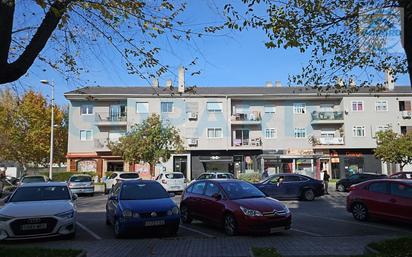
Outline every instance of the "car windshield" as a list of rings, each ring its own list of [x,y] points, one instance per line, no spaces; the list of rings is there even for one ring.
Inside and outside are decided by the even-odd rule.
[[[91,177],[87,176],[74,176],[70,178],[70,182],[91,182],[92,178],[91,180]]]
[[[240,181],[233,181],[229,182],[222,182],[221,184],[229,199],[233,200],[235,199],[254,198],[258,198],[265,197],[265,196],[259,189],[252,185],[246,182]]]
[[[121,174],[118,176],[122,179],[134,179],[139,178],[139,175],[136,173],[123,173],[125,174]]]
[[[165,174],[165,177],[169,179],[180,179],[184,178],[183,174],[181,173],[172,173],[168,174]]]
[[[16,202],[37,201],[60,200],[69,200],[70,196],[68,188],[65,186],[41,186],[37,187],[19,187],[16,191],[11,198],[9,202]]]
[[[45,178],[41,176],[34,176],[32,177],[27,177],[23,178],[22,182],[25,183],[30,183],[45,182]]]
[[[169,195],[163,187],[158,183],[135,183],[131,184],[125,184],[122,186],[120,198],[122,200],[144,200],[164,198],[168,198],[170,196]]]

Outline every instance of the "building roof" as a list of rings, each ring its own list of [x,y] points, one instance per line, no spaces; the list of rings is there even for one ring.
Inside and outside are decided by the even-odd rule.
[[[116,97],[150,96],[154,97],[165,96],[215,96],[219,97],[228,96],[280,96],[284,95],[315,96],[323,95],[336,96],[344,96],[349,94],[347,93],[337,93],[332,90],[328,92],[321,92],[315,89],[304,87],[253,87],[249,86],[225,87],[194,87],[192,91],[182,94],[178,93],[176,89],[171,89],[163,87],[155,88],[149,86],[143,87],[106,87],[94,86],[92,87],[86,87],[77,89],[64,94],[67,99],[74,99],[91,97],[118,96]],[[397,86],[393,91],[378,91],[374,88],[359,88],[359,90],[351,93],[356,95],[360,94],[375,95],[412,95],[412,90],[410,86]]]

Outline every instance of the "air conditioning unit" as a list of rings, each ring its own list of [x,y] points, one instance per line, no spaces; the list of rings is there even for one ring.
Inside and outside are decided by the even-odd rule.
[[[412,111],[402,111],[402,117],[406,119],[407,118],[409,118],[409,120],[412,116]]]
[[[191,120],[197,120],[198,116],[198,114],[193,112],[188,112],[187,115],[188,115],[188,119]]]
[[[187,139],[187,142],[189,146],[197,146],[198,144],[198,139],[194,138],[191,138]]]

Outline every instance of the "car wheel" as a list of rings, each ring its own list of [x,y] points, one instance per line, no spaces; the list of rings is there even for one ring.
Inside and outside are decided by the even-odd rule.
[[[341,192],[345,192],[345,187],[341,184],[339,184],[337,188],[337,191]]]
[[[225,233],[230,236],[232,236],[236,235],[237,231],[237,224],[235,219],[233,215],[231,214],[227,214],[224,219],[224,225]]]
[[[313,190],[312,189],[308,189],[304,191],[303,194],[303,199],[307,201],[313,201],[315,198],[315,194]]]
[[[124,237],[124,233],[122,231],[120,227],[120,221],[117,219],[115,219],[114,226],[114,233],[116,238],[122,238]]]
[[[111,222],[107,214],[107,211],[106,213],[105,224],[109,226],[111,225]]]
[[[354,203],[352,207],[352,214],[355,219],[361,221],[366,221],[368,217],[368,212],[367,208],[364,204],[360,203]]]
[[[191,217],[188,209],[187,206],[183,205],[181,208],[180,213],[181,211],[181,219],[182,223],[186,224],[190,224],[192,222],[192,218]]]

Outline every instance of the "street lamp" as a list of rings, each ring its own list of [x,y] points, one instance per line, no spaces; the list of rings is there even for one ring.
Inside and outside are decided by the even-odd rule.
[[[51,83],[47,80],[41,80],[40,82],[43,84],[51,86],[51,93],[52,91],[51,98],[51,125],[50,130],[51,128],[50,135],[50,153],[49,172],[49,176],[50,180],[52,179],[52,175],[53,157],[53,150],[54,132],[54,80],[51,81]]]

